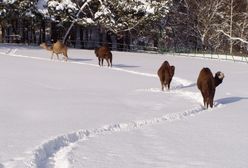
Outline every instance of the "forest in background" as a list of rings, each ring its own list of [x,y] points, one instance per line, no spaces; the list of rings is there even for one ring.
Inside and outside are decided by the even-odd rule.
[[[80,48],[94,48],[100,45],[104,42],[108,42],[116,50],[133,50],[139,46],[143,47],[143,49],[158,49],[162,51],[191,52],[189,51],[206,52],[213,52],[235,54],[247,54],[248,22],[248,4],[247,0],[146,0],[112,0],[110,1],[104,0],[8,0],[0,0],[0,42],[5,43],[16,43],[39,44],[44,41],[52,43],[57,40],[62,40],[65,36],[71,24],[72,28],[68,36],[65,40],[68,45]]]

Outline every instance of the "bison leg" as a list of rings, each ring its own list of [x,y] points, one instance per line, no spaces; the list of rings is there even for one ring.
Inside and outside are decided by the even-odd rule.
[[[168,91],[169,89],[169,85],[167,81],[166,82],[165,80],[164,85],[167,89]]]
[[[213,98],[212,100],[211,98],[209,103],[211,108],[213,108]]]
[[[215,90],[213,90],[213,91],[210,95],[209,102],[211,109],[213,107],[213,103],[215,92]]]
[[[208,109],[209,104],[208,100],[205,100],[205,105],[206,103],[205,107]]]
[[[68,57],[68,56],[64,56],[66,57],[64,58],[67,63]]]
[[[164,85],[162,81],[161,83],[161,88],[163,92],[164,90]]]
[[[168,83],[168,90],[170,90],[170,86],[171,80],[169,80]]]
[[[109,68],[110,64],[109,59],[106,59],[106,60]]]
[[[51,59],[52,61],[54,53],[52,52]]]
[[[112,68],[112,58],[110,58],[110,65]]]
[[[67,53],[63,53],[64,56],[64,60],[67,61],[68,60],[68,56]]]
[[[60,55],[56,54],[58,60],[59,60],[59,56]]]
[[[98,57],[99,66],[101,66],[100,61],[102,60]]]
[[[201,90],[201,92],[203,99],[204,107],[207,108],[207,98],[203,92]]]
[[[101,59],[101,66],[103,66],[103,63],[104,59],[102,57]]]
[[[204,97],[204,107],[207,108],[208,108],[208,103]]]
[[[206,101],[207,105],[207,109],[210,105],[211,108],[211,102],[210,104],[211,100],[209,97],[208,97]]]
[[[164,90],[164,82],[160,77],[161,89],[163,92]]]

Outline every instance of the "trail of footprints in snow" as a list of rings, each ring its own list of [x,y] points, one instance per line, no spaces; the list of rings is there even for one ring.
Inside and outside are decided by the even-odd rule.
[[[80,141],[89,139],[93,137],[109,134],[116,132],[124,131],[128,131],[140,128],[151,125],[157,124],[166,121],[174,121],[183,119],[188,117],[193,116],[205,110],[205,108],[199,104],[187,110],[180,113],[172,113],[151,119],[137,121],[133,121],[125,123],[119,123],[110,125],[106,125],[102,127],[97,129],[87,130],[81,130],[71,133],[64,135],[59,136],[43,144],[36,148],[34,152],[33,157],[27,163],[28,167],[32,168],[35,167],[47,167],[47,165],[54,165],[54,158],[56,158],[56,154],[60,151],[71,145]],[[174,93],[179,93],[186,97],[190,94],[189,98],[197,100],[199,99],[192,96],[197,94],[193,92],[186,92],[186,94],[182,93],[186,91],[173,90]],[[158,90],[160,89],[152,88],[144,91],[158,92],[162,92]],[[215,104],[217,107],[221,104]],[[141,91],[143,90],[138,90]]]
[[[24,163],[29,168],[38,167],[36,168],[43,167],[49,165],[50,159],[56,155],[59,151],[81,140],[85,140],[97,136],[104,135],[116,132],[123,131],[129,131],[134,129],[141,128],[158,123],[165,121],[171,121],[180,120],[190,116],[194,115],[203,111],[205,109],[200,105],[199,105],[180,113],[173,113],[169,114],[159,117],[147,120],[133,121],[125,123],[119,123],[111,125],[107,125],[97,129],[87,130],[81,130],[56,137],[44,143],[36,148],[33,152],[32,158],[31,158]],[[175,83],[180,84],[171,89],[170,93],[176,94],[192,99],[198,102],[201,97],[198,93],[179,90],[185,87],[189,87],[194,85],[194,84],[186,80],[180,78],[174,77]],[[158,77],[154,74],[144,73],[128,70],[120,68],[111,68],[111,70],[126,72],[132,74],[150,77]],[[12,49],[3,54],[5,54],[17,57],[29,58],[36,59],[40,59],[34,57],[22,55],[15,55],[17,49]],[[152,88],[150,89],[140,89],[135,91],[161,92],[165,93],[156,88]],[[88,65],[91,66],[96,66],[98,65],[92,64],[72,61],[68,61],[68,63]],[[221,104],[216,104],[217,107]],[[0,168],[3,167],[0,163]],[[41,60],[46,60],[45,58]]]
[[[54,156],[57,152],[65,147],[69,146],[70,144],[78,142],[80,140],[84,140],[88,139],[92,137],[109,134],[111,133],[123,131],[128,131],[140,128],[158,123],[165,121],[171,121],[180,120],[189,116],[195,115],[196,114],[204,110],[205,109],[201,106],[197,106],[199,107],[194,107],[181,113],[170,114],[155,118],[147,120],[133,121],[131,122],[115,124],[111,125],[107,125],[97,129],[87,130],[82,130],[64,135],[59,136],[45,143],[40,146],[34,151],[33,158],[25,164],[30,168],[35,167],[43,167],[48,164],[49,158]]]

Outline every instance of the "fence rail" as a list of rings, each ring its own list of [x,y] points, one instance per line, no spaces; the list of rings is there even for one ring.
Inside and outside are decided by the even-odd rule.
[[[181,48],[169,48],[155,47],[149,44],[145,45],[126,44],[118,43],[113,44],[109,43],[109,46],[111,46],[111,49],[115,51],[136,52],[152,53],[156,54],[160,53],[161,54],[177,56],[193,57],[210,59],[227,60],[235,62],[243,62],[248,63],[248,59],[247,55],[243,54],[235,54],[231,55],[227,53],[220,53],[209,51],[202,51],[189,49]],[[89,49],[93,49],[102,45],[102,43],[97,41],[80,41],[80,43],[68,40],[67,45],[70,47],[74,48]],[[24,45],[24,43],[0,43],[0,45],[2,44],[7,45],[11,44],[16,45]],[[29,43],[25,45],[33,46],[37,46],[40,44]],[[84,42],[83,47],[78,44],[82,44]]]
[[[226,60],[236,62],[241,62],[248,63],[248,59],[247,56],[238,56],[226,54],[212,53],[201,53],[197,54],[193,53],[178,53],[172,52],[174,53],[164,53],[166,54],[170,54],[180,56],[191,57],[207,59],[213,59],[222,60]]]

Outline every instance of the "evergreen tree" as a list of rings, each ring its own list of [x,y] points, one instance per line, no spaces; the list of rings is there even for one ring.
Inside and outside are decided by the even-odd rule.
[[[49,14],[52,20],[56,22],[72,22],[75,18],[76,13],[78,9],[77,5],[71,1],[67,0],[48,0],[47,2],[47,6]]]

